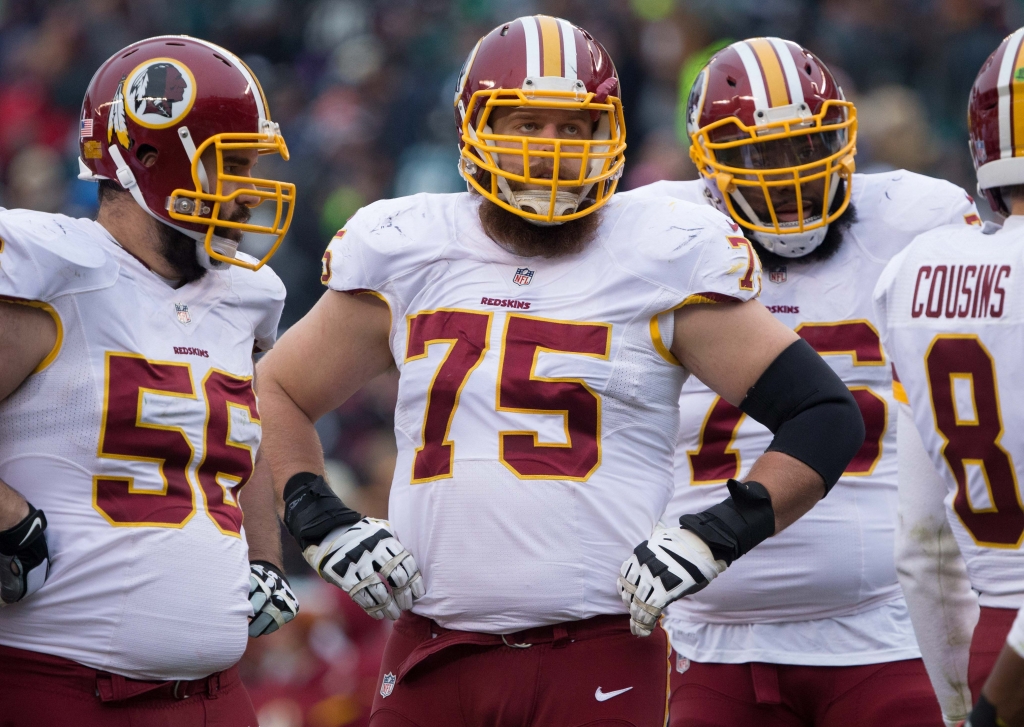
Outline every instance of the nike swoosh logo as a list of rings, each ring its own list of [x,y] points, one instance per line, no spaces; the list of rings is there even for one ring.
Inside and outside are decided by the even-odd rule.
[[[30,540],[32,536],[34,531],[37,527],[41,529],[42,525],[41,519],[36,518],[33,522],[28,532],[21,542],[19,543],[19,547],[23,545]]]
[[[609,692],[603,692],[599,686],[595,693],[595,699],[599,702],[603,702],[629,691],[634,687],[630,686],[625,688]]]

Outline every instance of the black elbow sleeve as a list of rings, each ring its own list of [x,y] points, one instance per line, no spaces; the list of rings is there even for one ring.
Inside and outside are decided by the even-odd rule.
[[[865,435],[864,423],[859,407],[847,387],[806,341],[800,340],[785,349],[769,366],[748,393],[739,408],[750,417],[767,427],[775,436],[767,451],[782,452],[799,460],[813,469],[824,479],[826,493],[832,488],[863,443]]]

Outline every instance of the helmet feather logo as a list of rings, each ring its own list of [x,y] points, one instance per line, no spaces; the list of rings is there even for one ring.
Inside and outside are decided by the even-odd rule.
[[[113,136],[116,135],[118,142],[126,149],[131,149],[132,141],[128,135],[125,111],[123,90],[125,77],[123,76],[117,87],[114,98],[110,105],[108,116],[107,135],[108,144],[112,143]]]

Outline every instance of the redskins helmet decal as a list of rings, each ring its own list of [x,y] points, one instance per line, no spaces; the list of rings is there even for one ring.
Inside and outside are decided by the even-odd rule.
[[[289,152],[277,124],[272,121],[266,99],[257,79],[241,59],[218,45],[185,36],[160,36],[137,42],[120,51],[102,65],[92,79],[83,102],[80,139],[80,178],[88,180],[116,180],[149,215],[197,240],[200,261],[209,268],[232,264],[252,269],[261,268],[277,250],[291,224],[295,196],[294,184],[262,178],[225,174],[225,158],[234,150],[254,150],[259,154],[278,154],[287,161]],[[269,225],[220,218],[221,206],[243,195],[277,205]],[[216,233],[217,228],[230,228],[274,237],[268,252],[256,264],[236,257],[237,243]],[[211,148],[216,161],[215,174],[210,176],[200,158]],[[156,153],[156,162],[146,167],[142,157]],[[225,182],[241,186],[230,193],[224,191]]]
[[[993,211],[1006,215],[1010,214],[999,192],[1000,187],[1024,184],[1024,27],[1003,40],[999,47],[991,54],[977,75],[969,97],[968,114],[970,150],[977,175],[979,192],[987,198]]]
[[[586,215],[603,206],[614,192],[623,170],[626,134],[617,73],[610,55],[589,33],[565,20],[540,15],[522,17],[494,29],[476,44],[460,73],[454,103],[460,150],[459,169],[468,186],[492,202],[537,224],[557,224]],[[593,138],[587,141],[493,134],[489,120],[495,108],[524,107],[589,111],[594,125]],[[531,168],[551,159],[551,178],[531,175]],[[513,173],[502,167],[508,157],[521,157],[523,173]],[[578,166],[578,174],[564,174],[566,168]]]
[[[822,243],[828,226],[846,210],[850,199],[856,141],[856,110],[845,98],[826,66],[810,52],[795,43],[777,38],[755,38],[734,43],[715,54],[694,81],[687,103],[686,124],[691,143],[690,153],[716,206],[749,231],[767,250],[786,257],[798,257],[806,254]],[[780,220],[771,192],[795,202],[795,220]],[[809,184],[824,184],[821,203],[812,207],[803,197]]]

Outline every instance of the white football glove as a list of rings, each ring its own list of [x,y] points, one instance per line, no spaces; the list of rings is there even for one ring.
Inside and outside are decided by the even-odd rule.
[[[250,565],[250,585],[249,598],[254,614],[249,623],[249,636],[254,638],[274,632],[286,623],[294,619],[299,610],[299,604],[284,574],[273,564],[263,561],[252,561]]]
[[[725,562],[714,558],[707,544],[694,532],[678,527],[666,527],[660,522],[649,539],[636,547],[632,556],[622,564],[618,581],[620,595],[630,611],[630,625],[633,635],[646,636],[651,634],[665,607],[671,602],[704,588],[727,567]]]
[[[413,556],[394,536],[389,521],[365,517],[350,527],[337,528],[324,537],[320,544],[308,546],[303,553],[305,559],[324,579],[342,589],[372,617],[379,620],[386,617],[392,620],[398,619],[402,611],[411,609],[413,602],[425,593],[423,581]]]

